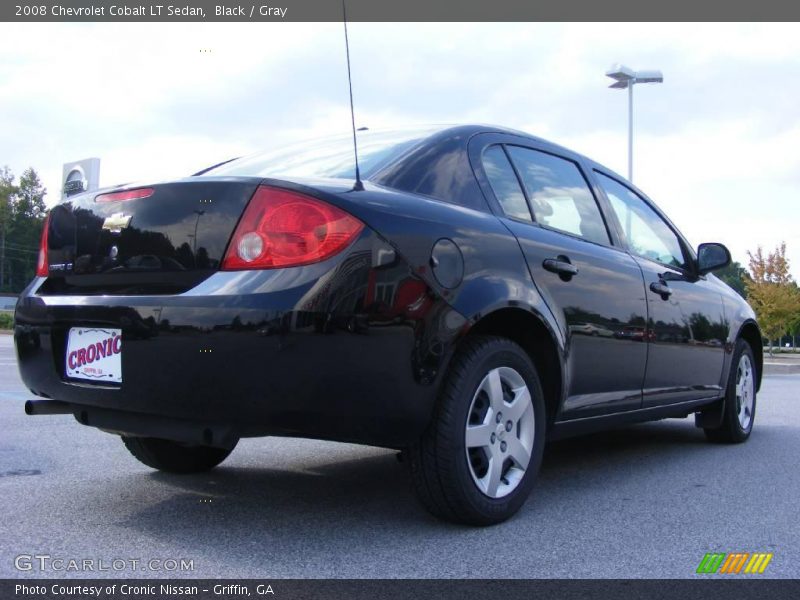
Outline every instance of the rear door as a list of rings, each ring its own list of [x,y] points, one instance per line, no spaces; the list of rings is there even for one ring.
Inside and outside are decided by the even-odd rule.
[[[613,214],[631,253],[643,270],[648,306],[648,356],[644,387],[643,406],[648,407],[719,395],[722,391],[721,382],[724,358],[724,348],[729,326],[724,314],[722,297],[715,287],[703,277],[694,275],[693,259],[686,244],[672,227],[647,201],[624,184],[607,174],[595,171],[598,182],[608,198]]]
[[[496,144],[482,148],[479,169],[498,204],[502,220],[517,238],[528,263],[535,284],[561,326],[567,342],[567,396],[561,418],[576,418],[640,408],[647,346],[642,335],[646,322],[646,304],[641,270],[633,258],[613,245],[595,196],[577,162],[539,147],[521,144],[515,139],[514,143]]]

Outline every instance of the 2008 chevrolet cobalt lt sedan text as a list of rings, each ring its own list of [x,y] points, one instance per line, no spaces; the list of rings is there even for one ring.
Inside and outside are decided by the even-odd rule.
[[[720,243],[701,244],[696,253],[662,212],[642,193],[613,172],[576,153],[519,132],[492,127],[462,126],[386,133],[359,132],[361,180],[355,180],[352,136],[313,143],[276,153],[232,160],[185,179],[73,195],[52,209],[44,229],[37,276],[17,301],[14,337],[23,381],[39,399],[26,403],[28,414],[72,413],[80,423],[118,434],[133,456],[152,468],[181,473],[208,470],[223,461],[241,437],[275,435],[346,441],[406,450],[417,495],[431,512],[450,521],[492,524],[512,516],[530,494],[547,440],[625,423],[691,415],[713,442],[743,442],[751,434],[762,367],[761,335],[750,306],[710,272],[729,264],[730,254]]]

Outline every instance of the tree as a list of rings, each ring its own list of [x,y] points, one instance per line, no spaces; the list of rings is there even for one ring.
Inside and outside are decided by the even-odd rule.
[[[4,289],[6,278],[6,238],[12,214],[12,205],[16,190],[14,183],[14,176],[6,165],[0,172],[0,289]]]
[[[759,246],[755,253],[748,252],[751,279],[745,283],[749,301],[757,315],[759,323],[764,334],[770,342],[770,353],[772,349],[772,340],[778,339],[787,332],[800,311],[800,293],[789,272],[789,262],[786,256],[786,245],[782,242],[774,251],[765,255]]]
[[[46,211],[46,206],[44,200],[46,194],[46,190],[43,186],[37,173],[33,168],[27,168],[22,175],[17,190],[16,198],[15,215],[20,218],[25,219],[43,219]]]
[[[788,332],[791,337],[791,344],[793,349],[796,347],[795,344],[796,337],[800,334],[800,313],[797,313],[791,321],[788,328]]]
[[[44,199],[46,192],[34,168],[29,168],[24,171],[18,184],[15,184],[13,174],[5,167],[0,172],[0,291],[20,292],[34,276],[38,254],[39,240],[46,210]]]

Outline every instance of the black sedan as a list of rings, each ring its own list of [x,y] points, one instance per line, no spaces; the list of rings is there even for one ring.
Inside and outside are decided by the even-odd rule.
[[[38,398],[25,404],[28,414],[72,413],[80,423],[119,435],[134,456],[154,469],[182,473],[208,470],[224,460],[242,436],[297,436],[368,444],[404,450],[419,499],[434,515],[457,522],[491,524],[507,519],[522,505],[534,484],[546,440],[632,422],[696,415],[696,422],[714,442],[743,442],[751,433],[762,369],[761,335],[750,306],[710,272],[729,264],[730,254],[720,243],[701,244],[696,252],[650,199],[614,172],[580,155],[524,133],[493,127],[464,126],[385,133],[358,132],[361,180],[355,178],[352,136],[226,162],[184,179],[76,194],[53,208],[43,231],[37,276],[17,301],[15,339],[22,379]]]

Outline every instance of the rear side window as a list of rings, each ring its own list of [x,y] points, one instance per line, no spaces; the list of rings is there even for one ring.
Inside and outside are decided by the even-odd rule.
[[[528,221],[532,221],[530,210],[516,175],[504,151],[500,145],[490,146],[484,153],[482,161],[484,169],[492,189],[505,214],[510,217]]]
[[[528,196],[535,220],[542,225],[601,244],[609,244],[610,240],[598,205],[587,183],[576,164],[571,161],[542,152],[517,146],[506,146],[508,152],[519,173]]]
[[[598,176],[598,181],[608,197],[613,210],[621,225],[630,251],[638,255],[663,264],[684,269],[687,268],[681,244],[676,234],[658,214],[640,197],[627,187],[599,172],[595,171]]]

